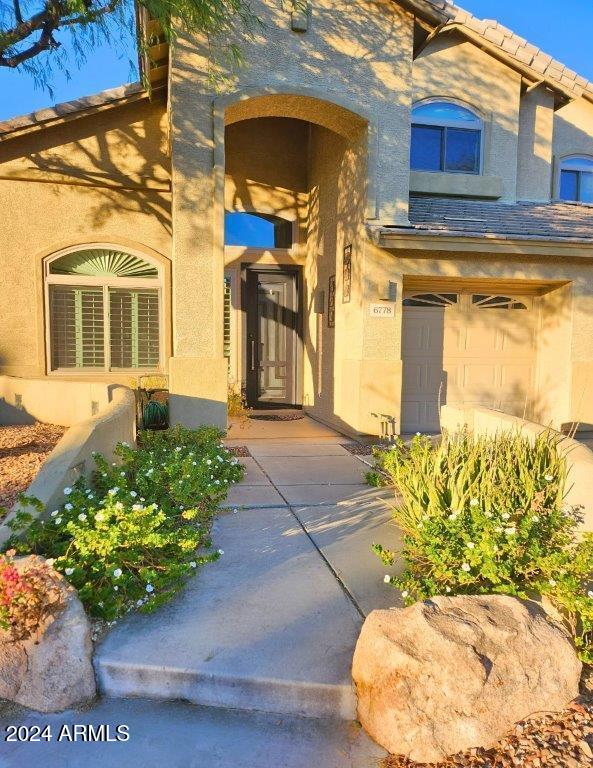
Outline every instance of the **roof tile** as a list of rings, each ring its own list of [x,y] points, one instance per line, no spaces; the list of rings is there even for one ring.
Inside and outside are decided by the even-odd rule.
[[[593,205],[577,204],[557,201],[549,203],[528,202],[506,203],[412,195],[410,199],[409,218],[414,230],[440,232],[444,235],[528,237],[533,239],[556,240],[584,240],[593,242]]]

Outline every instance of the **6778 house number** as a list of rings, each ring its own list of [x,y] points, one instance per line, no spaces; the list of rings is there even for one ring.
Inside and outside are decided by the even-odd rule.
[[[4,742],[49,742],[53,741],[62,742],[125,742],[129,740],[129,726],[122,724],[115,725],[103,724],[98,725],[86,724],[63,724],[54,730],[50,724],[43,726],[36,725],[30,726],[24,726],[9,725],[5,727]]]

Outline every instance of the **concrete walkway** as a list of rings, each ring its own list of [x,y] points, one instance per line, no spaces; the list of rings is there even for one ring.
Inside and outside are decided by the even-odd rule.
[[[383,753],[355,725],[356,701],[351,679],[351,657],[365,615],[374,608],[398,605],[398,596],[383,580],[386,569],[371,551],[373,541],[396,546],[397,533],[390,519],[391,494],[369,489],[362,480],[368,466],[344,449],[345,438],[307,419],[296,422],[270,422],[248,440],[234,439],[250,450],[245,480],[233,489],[213,528],[213,544],[224,552],[219,561],[201,569],[177,598],[153,615],[133,615],[120,623],[96,651],[95,663],[102,694],[121,700],[104,700],[92,711],[92,718],[128,712],[146,739],[149,728],[139,715],[143,712],[159,721],[164,739],[176,739],[166,761],[169,765],[287,767],[371,768]],[[212,758],[182,762],[192,744],[197,757],[211,747]],[[157,765],[138,758],[125,759],[125,765]],[[161,700],[136,706],[125,698]],[[199,706],[185,709],[171,700],[183,700]],[[114,754],[125,756],[122,745],[110,746]],[[178,723],[176,712],[186,712]],[[290,742],[289,754],[281,754]]]

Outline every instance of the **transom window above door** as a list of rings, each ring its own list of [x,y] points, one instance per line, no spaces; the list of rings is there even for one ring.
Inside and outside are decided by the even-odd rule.
[[[409,307],[447,307],[457,304],[458,300],[458,295],[454,293],[446,293],[442,294],[434,293],[418,293],[403,299],[403,305]]]
[[[272,214],[237,211],[233,212],[226,211],[225,216],[225,245],[267,249],[278,248],[290,248],[293,244],[293,222]]]
[[[575,156],[561,160],[560,171],[560,175],[559,196],[561,200],[580,202],[593,203],[593,158]]]
[[[72,371],[159,370],[161,363],[161,271],[155,264],[136,255],[108,248],[95,248],[71,252],[46,262],[45,277],[47,324],[49,339],[49,368],[53,371]]]
[[[438,100],[419,103],[412,110],[412,126],[410,167],[414,171],[424,171],[475,174],[481,174],[481,164],[483,123],[480,117],[470,109],[453,102]]]

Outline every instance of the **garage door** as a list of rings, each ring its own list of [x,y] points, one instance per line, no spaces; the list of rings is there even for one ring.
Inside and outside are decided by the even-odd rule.
[[[407,292],[404,296],[402,351],[403,361],[402,414],[402,432],[439,432],[438,404],[463,405],[481,405],[521,416],[534,390],[537,323],[536,305],[532,297],[485,293],[445,293]]]

